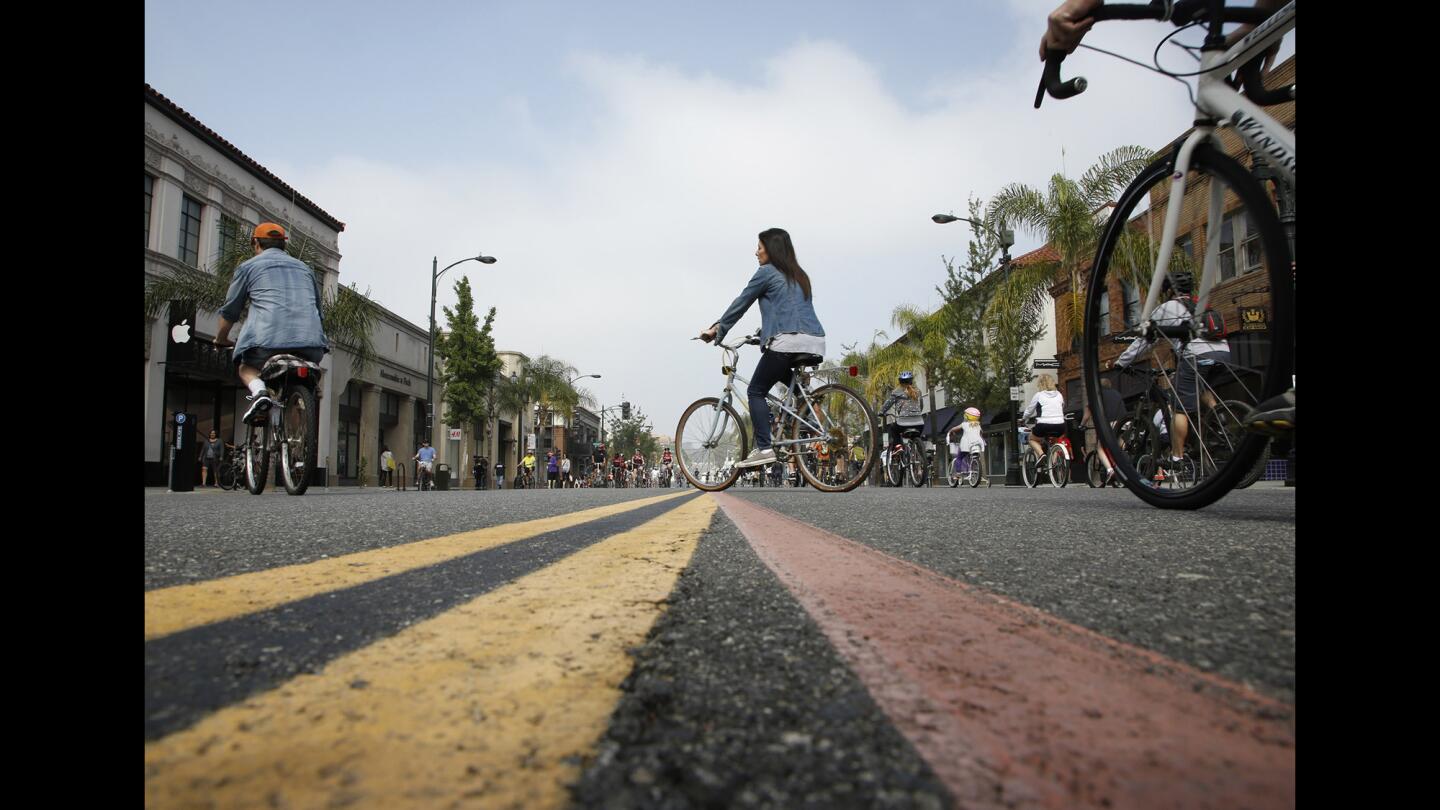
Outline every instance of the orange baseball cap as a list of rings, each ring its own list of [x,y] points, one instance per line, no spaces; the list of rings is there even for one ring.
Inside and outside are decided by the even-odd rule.
[[[288,239],[285,229],[280,225],[272,222],[265,222],[256,226],[252,234],[252,238],[261,239]]]

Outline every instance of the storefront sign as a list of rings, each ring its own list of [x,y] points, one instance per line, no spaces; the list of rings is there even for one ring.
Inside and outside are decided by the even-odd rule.
[[[1049,360],[1041,359],[1037,359],[1033,361],[1032,366],[1035,369],[1059,369],[1061,364],[1058,359]]]
[[[170,300],[169,308],[167,363],[173,364],[192,361],[194,357],[193,329],[196,317],[196,305],[192,301]]]
[[[379,373],[380,377],[384,379],[399,383],[406,386],[412,385],[411,379],[407,376],[389,372],[382,368]]]
[[[456,428],[450,428],[449,431],[449,440],[462,440],[462,429]]]
[[[1264,307],[1242,307],[1239,311],[1239,318],[1241,325],[1241,331],[1264,331],[1268,329],[1267,312]]]

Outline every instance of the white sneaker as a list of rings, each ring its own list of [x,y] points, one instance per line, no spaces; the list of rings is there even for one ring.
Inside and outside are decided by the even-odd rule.
[[[734,465],[739,468],[744,468],[767,465],[776,462],[776,456],[773,448],[758,449],[757,448],[743,460]]]
[[[253,394],[246,399],[252,403],[241,419],[243,424],[252,424],[255,417],[261,416],[266,413],[274,402],[267,391],[259,395]]]

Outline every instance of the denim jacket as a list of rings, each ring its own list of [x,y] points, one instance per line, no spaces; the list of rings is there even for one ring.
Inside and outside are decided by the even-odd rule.
[[[252,347],[277,349],[288,348],[329,348],[322,328],[320,313],[321,288],[319,278],[307,265],[280,249],[271,248],[237,266],[221,315],[232,323],[238,321],[246,302],[250,303],[249,311],[240,329],[234,350],[236,356]]]
[[[766,346],[774,335],[795,332],[822,337],[825,333],[814,311],[813,299],[807,300],[799,283],[790,283],[782,273],[770,263],[759,267],[746,286],[717,322],[717,341],[722,340],[728,332],[743,316],[754,301],[759,300],[762,319],[761,346]]]

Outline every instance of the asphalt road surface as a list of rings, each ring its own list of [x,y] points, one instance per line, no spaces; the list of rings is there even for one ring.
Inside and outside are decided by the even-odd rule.
[[[1294,805],[1295,490],[1261,483],[1197,512],[1155,511],[1121,489],[862,489],[839,495],[803,489],[512,491],[398,492],[318,488],[305,495],[146,491],[146,807],[1149,807],[1281,807]]]

